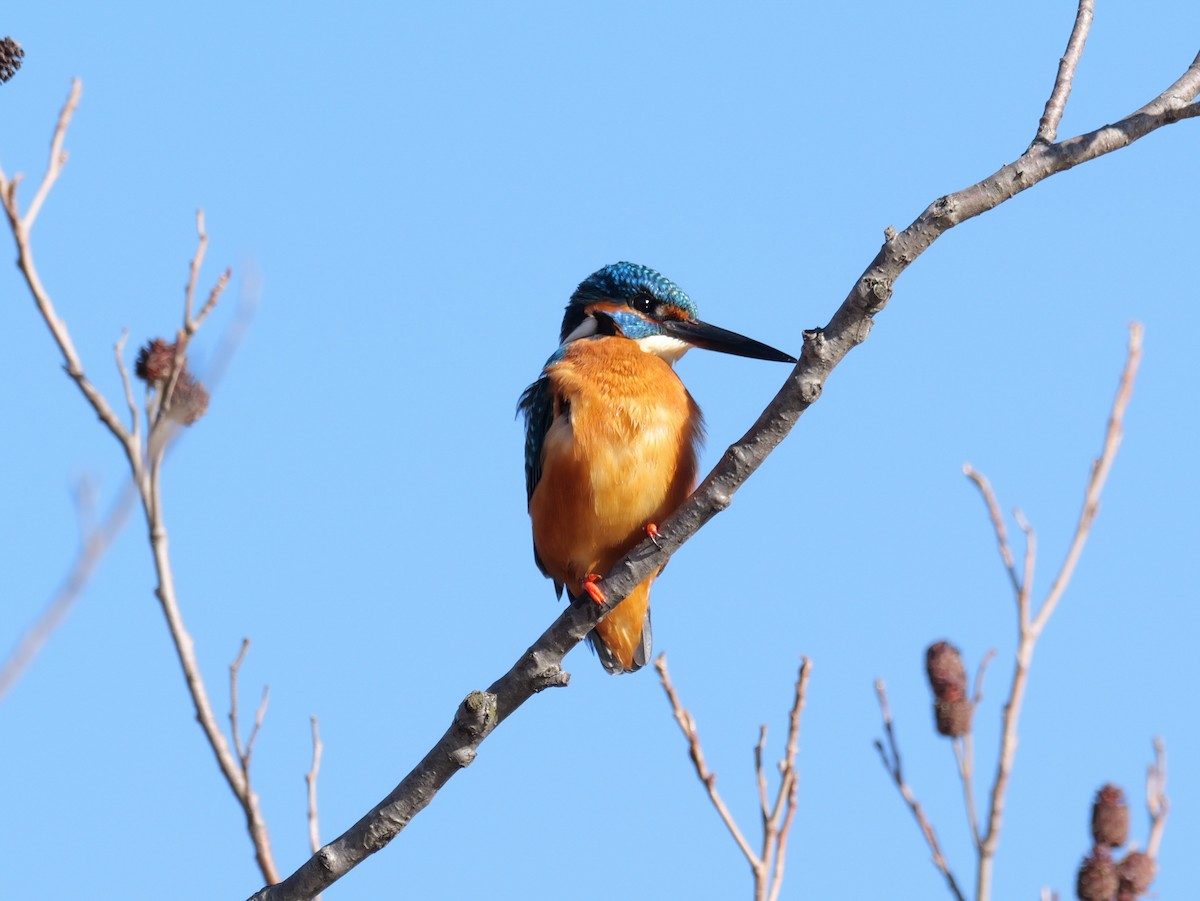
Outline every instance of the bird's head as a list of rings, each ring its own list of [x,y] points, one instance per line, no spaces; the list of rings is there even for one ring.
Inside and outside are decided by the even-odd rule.
[[[699,321],[697,307],[686,293],[657,271],[634,263],[618,262],[593,273],[578,286],[566,308],[560,339],[561,344],[597,335],[619,336],[636,341],[642,349],[673,363],[693,346],[758,359],[795,363],[795,358],[771,347],[736,333]]]

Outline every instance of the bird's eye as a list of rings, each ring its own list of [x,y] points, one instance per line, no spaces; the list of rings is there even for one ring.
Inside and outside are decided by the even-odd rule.
[[[648,293],[644,291],[639,291],[629,302],[629,306],[636,311],[649,315],[653,315],[656,304],[655,299]]]

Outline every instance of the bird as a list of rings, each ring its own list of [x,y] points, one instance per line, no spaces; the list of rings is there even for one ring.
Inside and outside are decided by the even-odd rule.
[[[565,309],[558,346],[537,378],[520,396],[517,413],[525,418],[525,475],[535,561],[541,572],[552,580],[559,599],[564,587],[573,603],[588,597],[600,604],[606,599],[597,580],[647,535],[657,542],[659,524],[694,491],[704,427],[701,411],[672,367],[692,346],[741,356],[795,364],[796,358],[765,344],[699,320],[696,305],[687,294],[655,269],[629,262],[617,262],[592,273],[577,286]],[[661,566],[589,633],[589,641],[607,673],[633,673],[648,662],[651,649],[649,590]]]

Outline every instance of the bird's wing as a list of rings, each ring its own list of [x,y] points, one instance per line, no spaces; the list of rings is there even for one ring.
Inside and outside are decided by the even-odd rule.
[[[542,459],[544,440],[554,420],[554,402],[548,374],[544,368],[541,376],[521,394],[518,404],[518,412],[524,414],[526,435],[525,448],[525,470],[528,503],[542,475]],[[542,573],[549,576],[534,546],[535,562]],[[560,348],[546,364],[547,368],[562,357],[564,350]],[[561,597],[563,585],[555,580],[556,594]]]
[[[518,410],[525,415],[525,470],[527,494],[527,502],[531,498],[542,474],[542,454],[544,441],[553,421],[554,407],[549,378],[545,373],[523,392],[518,403]]]

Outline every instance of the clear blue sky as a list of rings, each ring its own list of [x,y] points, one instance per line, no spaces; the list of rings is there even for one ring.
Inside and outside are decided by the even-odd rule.
[[[0,158],[7,171],[40,175],[54,118],[75,75],[85,93],[67,144],[72,157],[34,232],[39,265],[94,380],[117,401],[110,346],[125,326],[135,342],[176,328],[197,206],[206,209],[211,240],[206,285],[229,263],[238,283],[195,343],[198,361],[210,356],[248,273],[263,282],[261,311],[210,411],[172,458],[165,486],[179,594],[218,710],[227,709],[226,669],[244,635],[255,642],[242,674],[246,707],[268,681],[272,700],[253,765],[280,864],[288,873],[306,857],[304,781],[314,712],[327,744],[320,785],[323,838],[334,837],[387,792],[443,731],[461,697],[498,677],[561,609],[531,558],[515,400],[555,346],[562,305],[579,279],[624,258],[657,267],[690,293],[706,319],[796,352],[802,329],[825,323],[892,226],[905,227],[933,198],[976,181],[1019,154],[1031,140],[1074,16],[1074,2],[781,4],[748,9],[709,5],[261,4],[10,4],[0,26],[26,46],[25,68],[0,91]],[[784,898],[944,897],[940,878],[871,745],[880,730],[871,682],[887,679],[909,775],[964,881],[974,869],[949,746],[932,734],[922,650],[939,637],[959,643],[972,667],[990,646],[998,649],[977,723],[978,769],[990,779],[1015,630],[1012,603],[981,503],[959,470],[969,460],[1039,529],[1042,595],[1064,552],[1124,357],[1127,322],[1146,323],[1145,359],[1120,455],[1077,577],[1037,651],[997,868],[998,898],[1033,898],[1044,884],[1071,896],[1095,788],[1111,779],[1129,790],[1143,841],[1142,777],[1155,733],[1167,739],[1173,812],[1163,850],[1160,898],[1184,898],[1200,829],[1200,736],[1191,681],[1197,631],[1196,227],[1198,122],[1185,122],[1045,183],[948,235],[904,274],[870,338],[835,372],[818,404],[725,512],[676,557],[654,591],[655,639],[696,719],[726,798],[749,830],[755,805],[750,750],[765,720],[776,752],[799,655],[815,660],[801,745],[800,805]],[[194,722],[156,601],[144,527],[135,521],[105,561],[77,608],[0,710],[0,840],[19,851],[4,881],[12,898],[243,898],[260,885],[239,813]],[[572,686],[534,698],[397,841],[327,893],[331,898],[748,898],[749,873],[699,788],[653,672],[613,679],[583,647],[567,657]],[[105,506],[124,481],[122,455],[67,378],[0,236],[0,416],[0,644],[6,649],[52,594],[77,548],[72,480],[94,473]],[[1101,3],[1060,134],[1084,132],[1132,111],[1176,79],[1200,47],[1200,7],[1192,0]],[[678,368],[708,418],[706,470],[747,427],[784,378],[784,367],[695,351]]]

